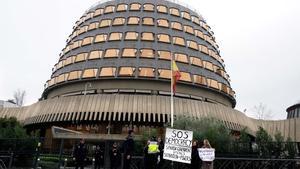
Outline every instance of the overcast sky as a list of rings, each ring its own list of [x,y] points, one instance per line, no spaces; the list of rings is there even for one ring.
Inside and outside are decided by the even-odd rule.
[[[296,0],[213,0],[206,1],[202,0],[185,0],[200,12],[215,33],[216,39],[220,47],[222,57],[225,61],[227,71],[231,77],[231,84],[236,93],[237,109],[242,111],[247,108],[247,115],[253,116],[253,107],[262,103],[273,112],[273,119],[282,119],[286,118],[285,108],[300,101],[300,2]],[[89,7],[94,4],[97,0],[3,0],[0,4],[0,17],[1,21],[0,34],[0,100],[12,99],[14,90],[20,89],[27,90],[26,105],[35,103],[41,95],[44,83],[50,78],[52,66],[58,61],[60,51],[64,48],[66,39],[71,32],[74,24]]]

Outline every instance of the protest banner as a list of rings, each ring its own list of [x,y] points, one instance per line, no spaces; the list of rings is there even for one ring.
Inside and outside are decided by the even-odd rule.
[[[166,129],[165,142],[163,158],[169,160],[174,161],[191,164],[191,160],[192,144],[193,133],[192,131],[182,130],[168,128]]]
[[[199,156],[202,161],[213,161],[215,158],[215,149],[211,148],[198,148],[198,152]]]

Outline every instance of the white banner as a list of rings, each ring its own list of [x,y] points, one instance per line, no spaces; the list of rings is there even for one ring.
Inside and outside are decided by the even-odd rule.
[[[188,131],[184,130],[172,129],[168,128],[166,129],[165,142],[163,158],[169,160],[190,164],[191,162],[192,143],[193,133],[192,131]]]
[[[215,158],[215,149],[211,148],[198,148],[198,150],[199,156],[202,161],[213,161]]]

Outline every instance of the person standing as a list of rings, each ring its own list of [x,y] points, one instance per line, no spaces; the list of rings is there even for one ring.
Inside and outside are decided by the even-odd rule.
[[[75,146],[74,153],[75,162],[76,166],[75,169],[78,169],[80,166],[80,169],[84,169],[85,162],[87,153],[87,150],[85,145],[85,141],[84,139],[80,139],[80,140],[79,144]]]
[[[97,144],[94,156],[95,162],[95,169],[101,169],[99,168],[103,167],[104,163],[104,152],[103,148],[101,148],[99,144],[98,146]]]
[[[198,152],[198,141],[196,140],[194,140],[192,144],[192,148],[191,161],[190,169],[199,169],[199,165],[201,160],[200,159]]]
[[[128,137],[127,135],[126,139],[123,144],[124,157],[123,158],[123,169],[130,169],[131,162],[134,151],[134,149],[133,130],[129,130],[128,133]]]
[[[144,169],[152,169],[150,168],[149,167],[149,162],[148,149],[150,142],[150,140],[151,139],[147,140],[146,146],[144,148]]]
[[[200,169],[213,169],[213,165],[212,161],[203,161],[202,164],[202,168]],[[204,139],[202,148],[212,148],[208,140],[206,139]]]
[[[158,169],[161,169],[163,167],[164,161],[163,157],[164,149],[164,143],[161,137],[158,137],[158,144],[159,154],[158,161],[159,159],[158,164]]]
[[[157,142],[155,137],[152,137],[148,146],[148,152],[147,157],[148,155],[148,159],[147,162],[148,160],[149,169],[157,169],[158,155],[159,155],[158,142]]]
[[[114,142],[111,149],[110,154],[110,159],[111,169],[118,169],[120,167],[121,157],[120,150],[119,152],[118,146],[116,142]]]

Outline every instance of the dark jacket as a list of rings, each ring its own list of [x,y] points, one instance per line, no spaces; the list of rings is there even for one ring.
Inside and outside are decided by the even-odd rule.
[[[130,155],[132,156],[134,152],[134,141],[132,137],[130,136],[128,136],[124,142],[123,144],[123,148],[124,154],[125,156]]]
[[[111,164],[113,167],[117,167],[120,166],[121,162],[121,154],[118,148],[119,147],[112,147],[111,151],[110,152],[110,156]]]
[[[200,160],[201,162],[198,152],[198,148],[197,146],[193,146],[192,148],[192,152],[191,157],[192,158],[191,161],[191,169],[198,169],[200,164]]]
[[[74,156],[77,162],[78,161],[84,161],[86,159],[87,151],[85,144],[80,143],[76,145],[74,151]]]

